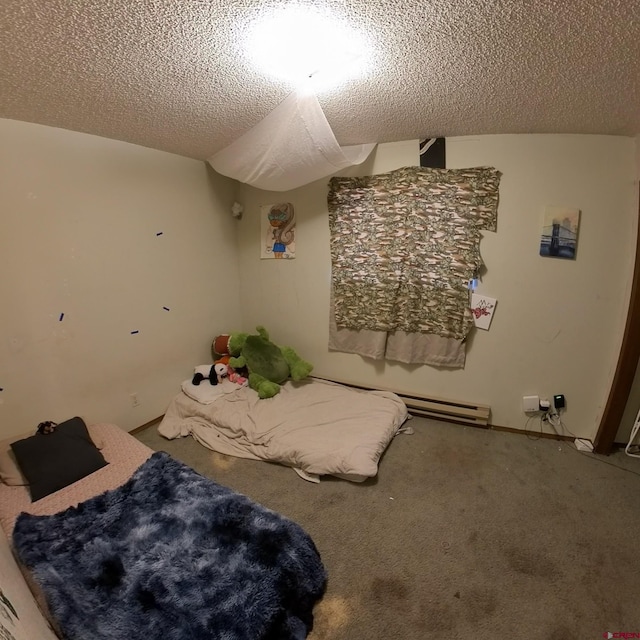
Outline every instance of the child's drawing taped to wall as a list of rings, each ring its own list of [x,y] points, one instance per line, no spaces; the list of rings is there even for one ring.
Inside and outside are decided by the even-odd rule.
[[[295,259],[295,218],[293,205],[289,203],[280,203],[278,204],[265,205],[261,207],[261,226],[263,242],[262,241],[261,259]]]

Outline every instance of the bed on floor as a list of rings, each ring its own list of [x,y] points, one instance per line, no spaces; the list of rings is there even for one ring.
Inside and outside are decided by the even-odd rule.
[[[402,430],[408,415],[406,406],[396,394],[390,392],[361,390],[317,378],[309,378],[299,382],[287,381],[275,397],[260,400],[258,394],[248,387],[239,387],[227,381],[215,386],[205,384],[193,385],[189,380],[183,383],[182,390],[171,402],[158,428],[160,435],[169,439],[190,435],[205,447],[226,455],[278,463],[291,467],[304,479],[316,482],[324,475],[331,475],[351,481],[360,482],[377,474],[379,460],[392,439]]]
[[[42,478],[27,473],[21,484],[6,485],[7,448],[0,450],[3,482],[0,486],[0,522],[28,581],[60,637],[67,640],[141,638],[171,640],[224,638],[229,640],[304,639],[312,626],[312,608],[324,591],[326,576],[316,547],[306,532],[296,523],[207,478],[163,452],[155,452],[113,424],[91,425],[78,450],[78,430],[70,431],[74,459],[85,448],[96,469],[84,477],[33,501],[31,493],[43,491]],[[54,638],[43,622],[42,632],[21,636],[19,614],[12,603],[24,600],[23,585],[17,585],[5,549],[0,548],[0,615],[0,638]],[[56,456],[50,435],[38,435],[36,444]],[[61,482],[55,473],[44,493]]]

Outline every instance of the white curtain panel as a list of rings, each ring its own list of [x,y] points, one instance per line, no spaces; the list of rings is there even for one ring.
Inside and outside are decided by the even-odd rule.
[[[370,144],[340,147],[315,95],[294,92],[261,121],[237,140],[207,160],[218,173],[264,190],[275,191],[288,191],[333,174],[349,166],[360,164],[368,157],[376,144]]]

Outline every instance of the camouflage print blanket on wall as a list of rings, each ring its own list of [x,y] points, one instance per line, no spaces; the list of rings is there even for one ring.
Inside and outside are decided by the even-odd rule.
[[[359,330],[389,331],[398,330],[413,333],[428,333],[463,340],[473,323],[469,307],[468,282],[482,265],[479,247],[482,229],[496,231],[500,172],[490,167],[463,169],[436,169],[417,167],[407,167],[384,174],[358,178],[331,178],[328,200],[331,241],[332,281],[337,327]]]

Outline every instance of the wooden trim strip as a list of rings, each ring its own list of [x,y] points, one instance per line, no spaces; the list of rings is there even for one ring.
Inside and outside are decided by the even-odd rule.
[[[496,425],[489,425],[489,429],[497,431],[513,433],[516,434],[529,436],[534,435],[538,438],[551,439],[563,441],[572,442],[575,440],[575,436],[565,435],[560,435],[552,433],[512,428]]]
[[[130,434],[134,435],[150,427],[159,422],[163,419],[164,415],[164,414],[159,417],[148,422],[140,426],[135,428],[129,432]]]
[[[620,425],[629,396],[640,357],[640,298],[640,184],[639,186],[639,204],[635,262],[632,288],[623,339],[616,370],[608,398],[594,443],[594,453],[608,455],[612,451],[614,440]]]

